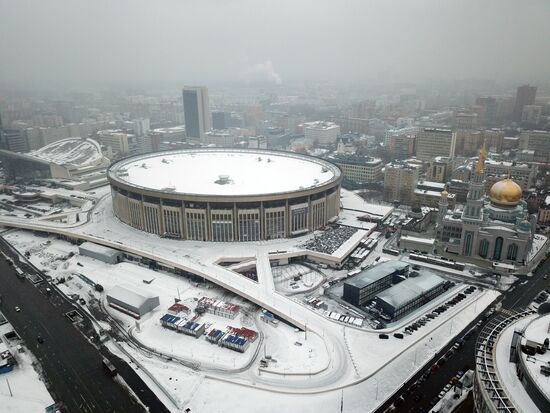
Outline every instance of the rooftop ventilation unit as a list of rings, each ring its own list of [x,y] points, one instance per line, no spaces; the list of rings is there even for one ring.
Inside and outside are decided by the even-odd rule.
[[[229,177],[229,175],[219,175],[218,180],[215,181],[215,183],[221,185],[225,185],[231,183],[231,181]]]

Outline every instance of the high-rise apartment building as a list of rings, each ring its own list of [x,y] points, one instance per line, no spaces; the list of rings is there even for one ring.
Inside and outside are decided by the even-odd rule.
[[[3,128],[2,121],[0,117],[0,148],[9,150],[15,152],[28,152],[29,150],[28,144],[25,136],[20,129],[7,129]]]
[[[383,197],[384,201],[389,202],[397,201],[403,204],[412,205],[414,198],[414,193],[419,177],[419,170],[417,167],[403,163],[394,162],[386,165],[384,175],[384,190]]]
[[[137,136],[142,136],[147,135],[150,129],[150,119],[146,118],[138,118],[140,119],[135,119],[132,121],[134,134]]]
[[[390,155],[393,159],[405,159],[410,157],[414,154],[416,137],[415,135],[400,134],[396,135],[391,135],[386,138],[386,146],[388,151]]]
[[[516,122],[520,122],[522,117],[523,109],[526,105],[534,105],[535,101],[537,88],[533,86],[523,85],[519,87],[518,86],[517,90],[512,119]]]
[[[521,133],[520,140],[520,149],[534,151],[534,156],[533,161],[536,162],[546,163],[550,163],[550,132],[546,131],[526,131]]]
[[[497,100],[493,97],[478,97],[476,100],[476,105],[478,108],[478,112],[477,110],[479,124],[491,127],[495,125],[497,117]]]
[[[213,129],[218,130],[222,130],[227,128],[226,121],[226,113],[223,111],[213,111],[212,114],[212,121]]]
[[[418,134],[416,140],[416,157],[420,160],[427,162],[439,156],[453,158],[455,154],[456,136],[457,134],[448,129],[428,128],[422,128]]]
[[[203,86],[196,87],[192,86],[185,86],[182,93],[183,99],[183,104],[185,123],[186,133],[188,140],[200,141],[204,140],[205,133],[212,129],[211,122],[211,117],[209,105],[208,89]]]
[[[523,107],[521,119],[521,124],[528,127],[533,127],[537,125],[540,121],[542,111],[542,107],[537,105],[526,105]]]

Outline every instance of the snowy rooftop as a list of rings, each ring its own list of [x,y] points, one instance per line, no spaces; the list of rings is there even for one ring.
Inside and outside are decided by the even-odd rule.
[[[322,185],[337,179],[340,175],[340,170],[335,166],[325,161],[292,153],[256,150],[204,149],[200,150],[187,150],[157,153],[135,157],[117,163],[110,170],[110,176],[126,183],[153,190],[163,190],[177,193],[209,195],[258,195],[268,193],[279,193],[297,191]]]
[[[511,400],[515,407],[521,407],[521,412],[535,412],[540,411],[536,406],[523,385],[518,378],[515,364],[509,361],[512,338],[515,330],[519,330],[537,316],[533,315],[521,319],[505,328],[498,338],[495,346],[494,355],[494,359],[496,363],[496,369],[498,373],[498,380],[500,384],[504,389],[507,397]]]
[[[121,252],[115,249],[106,246],[100,245],[90,242],[84,242],[78,247],[81,251],[83,250],[99,254],[110,256],[116,256],[120,254]]]
[[[377,297],[396,308],[398,308],[403,305],[420,296],[426,292],[445,282],[440,276],[427,272],[423,272],[417,277],[409,278],[383,291]]]
[[[540,373],[540,366],[543,365],[548,366],[550,362],[550,353],[546,352],[543,355],[537,354],[534,361],[533,358],[527,358],[526,354],[522,353],[522,357],[526,358],[525,364],[527,367],[532,378],[538,386],[541,391],[545,393],[546,397],[550,398],[550,379]],[[550,338],[550,315],[548,314],[535,319],[528,324],[524,332],[525,339],[540,344],[544,343],[545,339]]]
[[[123,284],[114,286],[107,294],[107,296],[123,302],[127,304],[136,308],[141,307],[148,299],[156,297],[153,293],[143,290],[131,285],[127,284]]]
[[[401,271],[410,265],[404,262],[394,260],[380,263],[370,268],[363,271],[359,274],[351,279],[346,280],[346,284],[352,285],[358,288],[363,288],[397,271]]]

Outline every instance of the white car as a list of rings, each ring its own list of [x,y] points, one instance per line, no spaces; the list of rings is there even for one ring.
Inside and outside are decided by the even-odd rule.
[[[14,309],[16,312],[20,312],[21,311],[20,307],[16,306],[15,305]]]

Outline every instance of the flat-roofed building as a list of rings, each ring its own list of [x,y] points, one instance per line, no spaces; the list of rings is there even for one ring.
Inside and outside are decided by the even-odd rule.
[[[310,122],[304,123],[304,132],[305,138],[322,145],[332,144],[336,143],[337,138],[340,134],[340,126],[332,122],[318,121],[314,122]]]
[[[399,162],[393,162],[385,165],[384,176],[384,186],[383,199],[387,202],[399,202],[406,205],[411,205],[414,200],[414,190],[415,190],[419,175],[419,169],[415,166]]]
[[[531,150],[534,152],[534,156],[533,161],[543,163],[550,163],[550,131],[543,131],[536,130],[532,131],[526,131],[521,133],[520,142],[520,149],[527,150]]]
[[[388,151],[390,155],[393,159],[405,159],[414,156],[415,150],[416,135],[400,134],[398,135],[391,135],[386,138],[386,146]]]
[[[533,187],[537,173],[537,165],[519,162],[501,161],[487,159],[485,163],[486,189],[489,190],[494,183],[504,178],[509,177],[512,179],[525,191]]]
[[[418,134],[416,140],[416,154],[417,158],[423,161],[430,161],[434,158],[440,156],[453,158],[455,154],[456,136],[450,129],[428,128],[422,128]]]
[[[415,203],[419,205],[434,208],[438,208],[438,203],[441,197],[441,192],[438,191],[428,190],[415,189],[414,194]],[[456,195],[450,192],[447,197],[450,208],[455,208],[456,204]]]
[[[409,264],[399,261],[388,261],[376,265],[363,271],[354,277],[345,281],[343,289],[343,299],[351,304],[359,307],[364,305],[381,291],[391,286],[396,276],[405,276],[408,274]]]
[[[122,285],[117,285],[107,292],[106,297],[108,304],[112,307],[135,318],[139,318],[159,306],[159,297],[148,291],[140,289],[134,286],[124,284]]]
[[[429,272],[423,272],[418,276],[409,278],[376,295],[376,307],[381,310],[386,317],[392,320],[398,319],[431,301],[435,297],[443,292],[446,284],[444,279],[436,275]]]
[[[343,173],[344,178],[357,183],[371,183],[380,182],[383,178],[382,172],[383,164],[382,160],[378,158],[348,154],[338,154],[328,157],[329,160],[339,166]]]
[[[109,264],[114,264],[118,263],[121,259],[123,255],[121,251],[108,247],[92,243],[93,242],[83,242],[79,247],[79,255],[90,257]]]

